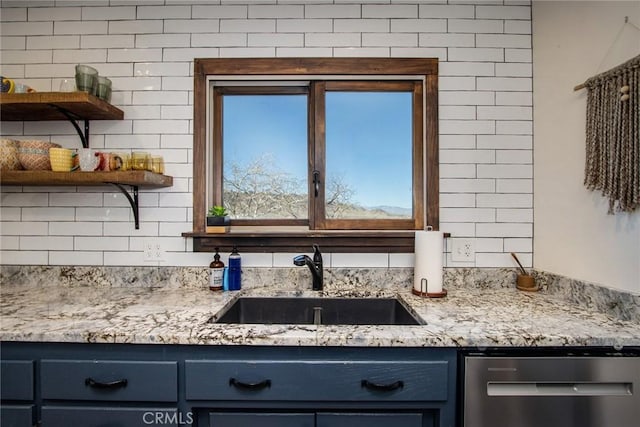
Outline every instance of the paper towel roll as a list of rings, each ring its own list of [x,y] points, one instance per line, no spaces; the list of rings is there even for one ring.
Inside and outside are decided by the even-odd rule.
[[[414,289],[419,292],[438,293],[442,293],[443,271],[443,260],[444,236],[443,232],[437,231],[416,231],[415,236],[414,286]],[[424,283],[422,279],[426,279],[426,290]]]

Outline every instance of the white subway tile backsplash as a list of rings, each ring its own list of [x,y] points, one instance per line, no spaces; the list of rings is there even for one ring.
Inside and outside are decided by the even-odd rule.
[[[136,6],[108,7],[102,7],[99,6],[95,7],[82,7],[82,20],[103,20],[107,21],[116,20],[133,20],[136,16]]]
[[[533,208],[533,194],[477,194],[476,199],[476,206],[480,207],[503,208]]]
[[[48,223],[48,234],[54,236],[58,235],[61,236],[103,236],[103,224],[98,222],[55,221]]]
[[[514,91],[532,91],[532,78],[523,78],[495,77],[478,77],[477,85],[479,90]]]
[[[532,136],[522,135],[477,135],[477,148],[482,149],[532,149],[533,140]]]
[[[192,7],[192,18],[248,18],[248,5],[200,5],[194,4]]]
[[[4,207],[9,207],[14,206],[18,207],[25,206],[47,206],[49,199],[49,193],[2,193],[0,196],[0,204]]]
[[[503,209],[497,209],[497,222],[525,223],[529,223],[533,222],[533,208],[525,209],[512,209],[507,208]]]
[[[532,49],[511,49],[507,48],[505,51],[505,62],[523,62],[532,63]]]
[[[533,179],[496,179],[496,192],[501,193],[533,193]]]
[[[329,19],[277,19],[276,24],[276,29],[277,33],[301,33],[324,32],[331,32],[333,27],[333,20]]]
[[[476,135],[440,135],[439,140],[439,149],[471,149],[475,148],[476,144]]]
[[[531,48],[531,35],[505,34],[476,34],[476,45],[479,47],[508,48]]]
[[[0,239],[0,251],[11,250],[19,250],[20,248],[20,243],[19,245],[20,238],[17,236],[8,236],[4,234],[2,239]],[[0,228],[0,231],[4,231],[4,229]]]
[[[495,191],[495,179],[452,179],[440,178],[440,193],[490,193]]]
[[[28,20],[27,19],[27,8],[3,8],[0,14],[0,22],[24,21]]]
[[[32,236],[43,235],[48,235],[48,222],[19,221],[20,217],[19,214],[12,222],[10,218],[6,218],[2,214],[2,222],[0,224],[0,229],[2,233],[2,241],[7,236],[34,235]]]
[[[206,0],[191,2],[172,0],[50,1],[10,9],[2,2],[1,73],[18,78],[40,91],[57,90],[61,79],[74,76],[73,64],[86,62],[114,81],[113,103],[125,111],[125,121],[92,121],[92,147],[118,151],[144,150],[165,156],[167,174],[174,176],[173,187],[140,191],[141,230],[134,230],[131,210],[124,196],[109,186],[72,188],[58,187],[2,188],[1,229],[3,240],[2,263],[101,265],[208,265],[211,254],[191,254],[192,241],[179,235],[192,229],[193,59],[208,57],[439,57],[441,229],[466,237],[476,237],[477,260],[467,266],[505,266],[504,254],[513,249],[530,257],[532,249],[532,70],[530,5],[498,0],[313,0]],[[80,147],[73,127],[65,122],[2,122],[2,135],[53,140],[71,148]],[[328,266],[412,267],[414,254],[325,254]],[[140,239],[166,237],[167,255],[164,262],[144,263]],[[291,254],[243,254],[243,262],[259,266],[290,266]],[[16,248],[23,237],[75,239],[71,248],[66,240],[49,240],[44,251],[30,251],[31,239]]]
[[[90,252],[74,250],[75,251],[53,251],[49,253],[49,265],[70,265],[70,259],[74,260],[71,264],[77,266],[84,265],[88,266],[95,265],[103,265],[103,252],[96,252],[92,251]]]
[[[20,236],[20,250],[73,250],[73,237],[47,236]]]
[[[84,34],[107,34],[108,26],[106,21],[88,21],[74,22],[70,21],[68,22],[55,22],[54,27],[54,34],[58,35],[77,34],[77,35]]]
[[[499,134],[524,135],[533,135],[533,125],[532,121],[521,121],[513,120],[511,121],[496,121],[496,133]]]
[[[166,62],[191,61],[195,58],[215,58],[219,57],[219,48],[167,48],[163,50],[163,55],[162,60]]]
[[[533,170],[532,165],[506,165],[502,164],[492,165],[481,164],[477,166],[478,178],[532,178]]]
[[[189,34],[143,34],[136,36],[135,47],[138,48],[152,48],[156,47],[160,48],[169,47],[190,47],[191,37]]]
[[[248,10],[248,18],[252,19],[269,18],[300,18],[304,17],[304,5],[249,5]]]
[[[47,63],[51,64],[53,53],[49,50],[30,51],[12,50],[3,50],[0,57],[2,61],[2,64],[16,64]]]
[[[478,119],[491,120],[532,120],[533,116],[532,107],[508,106],[477,106]]]
[[[137,11],[136,18],[141,20],[146,19],[160,19],[183,18],[191,18],[191,6],[138,6]]]
[[[473,5],[419,5],[419,18],[475,18],[475,9]]]
[[[10,50],[24,50],[26,47],[26,36],[0,36],[0,47],[3,51]]]
[[[503,63],[501,64],[496,64],[496,76],[515,77],[532,77],[532,64],[528,63]]]
[[[385,268],[389,266],[389,255],[380,253],[331,253],[331,261],[330,268],[351,267],[367,267],[372,268],[381,267]]]
[[[529,106],[533,105],[532,94],[531,92],[496,92],[495,97],[496,105],[516,105]]]
[[[36,250],[32,251],[24,250],[2,250],[0,253],[0,262],[5,265],[48,265],[48,256],[49,252],[45,250]],[[66,264],[70,264],[69,259]]]
[[[504,32],[514,34],[531,34],[531,20],[505,20],[504,25]]]
[[[113,21],[109,21],[109,26],[108,30],[109,34],[161,34],[163,31],[163,20],[115,20]]]
[[[473,62],[440,62],[439,67],[439,76],[495,76],[495,66],[493,63]]]
[[[443,33],[447,31],[447,19],[391,19],[390,24],[390,31],[393,33],[402,33],[406,32],[415,33]]]
[[[531,8],[527,6],[484,6],[480,5],[476,7],[476,17],[481,19],[485,18],[490,19],[518,19],[529,20],[531,16]]]
[[[470,19],[448,19],[448,31],[455,33],[490,33],[494,34],[503,33],[504,28],[503,21],[491,19],[492,20]]]
[[[355,4],[341,5],[337,4],[333,5],[327,5],[311,4],[305,6],[305,18],[361,18],[361,5]]]
[[[85,50],[77,49],[72,49],[66,50],[53,50],[53,63],[63,63],[78,64],[82,63],[105,62],[107,58],[107,49],[101,49]],[[70,74],[74,74],[72,70]]]
[[[242,33],[259,32],[264,33],[271,32],[275,32],[275,25],[276,21],[272,19],[222,19],[220,22],[220,32],[238,32]]]
[[[480,47],[458,47],[456,48],[448,48],[448,61],[466,61],[489,62],[502,62],[504,59],[504,49],[500,48]]]
[[[49,206],[102,206],[102,193],[76,193],[68,192],[66,193],[51,193],[49,196]]]
[[[81,8],[77,7],[30,7],[28,10],[28,21],[77,21],[81,19]],[[23,2],[27,5],[28,2]],[[2,12],[4,14],[4,8]]]
[[[162,60],[162,48],[137,48],[133,49],[108,49],[108,60],[111,62],[127,62],[132,63],[137,62],[160,61]]]
[[[304,34],[285,34],[263,33],[253,33],[248,35],[247,42],[247,46],[251,47],[254,46],[261,47],[265,46],[288,47],[302,47],[304,44]]]

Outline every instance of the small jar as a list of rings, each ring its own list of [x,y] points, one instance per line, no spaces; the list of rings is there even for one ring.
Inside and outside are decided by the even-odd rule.
[[[162,156],[152,156],[151,159],[151,171],[155,173],[162,174],[164,173],[164,161]]]
[[[149,155],[145,152],[133,152],[132,154],[131,161],[131,165],[133,170],[147,170],[147,166],[148,160]]]

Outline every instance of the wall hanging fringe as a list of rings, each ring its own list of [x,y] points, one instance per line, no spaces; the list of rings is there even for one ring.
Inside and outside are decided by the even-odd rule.
[[[588,91],[586,126],[586,141],[585,186],[591,190],[598,190],[609,199],[609,214],[619,211],[630,212],[640,207],[640,54],[619,66],[590,78],[584,84]]]

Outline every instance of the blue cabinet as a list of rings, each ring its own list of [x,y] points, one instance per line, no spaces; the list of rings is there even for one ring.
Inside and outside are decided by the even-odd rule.
[[[4,427],[30,427],[35,424],[34,385],[34,361],[29,359],[25,360],[10,360],[4,359],[5,355],[2,355],[3,359],[0,363],[0,397],[3,401],[0,405],[0,424]],[[3,344],[3,353],[6,347]]]
[[[457,354],[455,349],[397,348],[225,346],[42,343],[2,342],[2,426],[31,427],[39,423],[44,427],[80,426],[87,427],[131,427],[151,425],[214,427],[228,427],[258,425],[262,427],[371,427],[382,426],[405,427],[455,427],[455,411]]]

